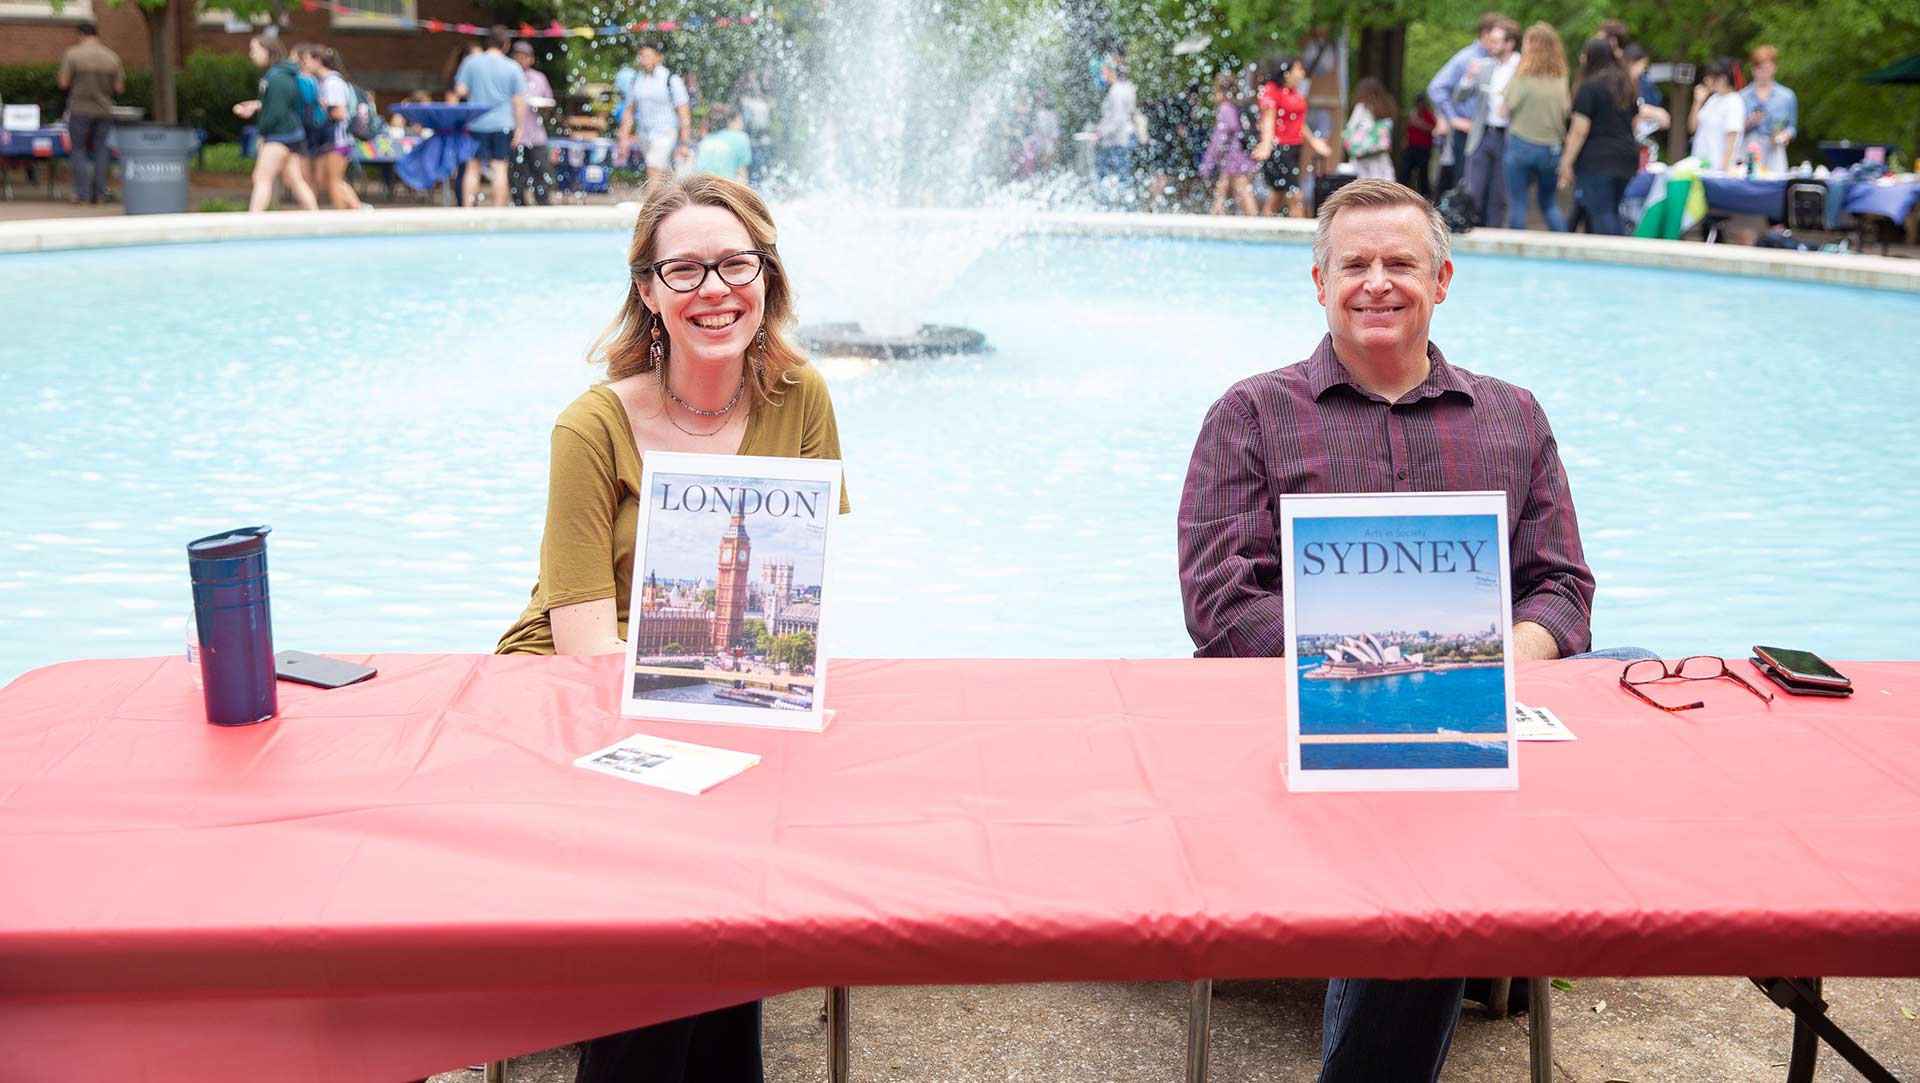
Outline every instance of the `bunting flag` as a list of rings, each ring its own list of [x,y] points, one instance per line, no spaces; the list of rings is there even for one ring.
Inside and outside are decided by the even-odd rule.
[[[512,31],[515,37],[526,39],[545,38],[614,38],[631,34],[715,29],[751,25],[760,20],[754,14],[706,19],[696,16],[681,20],[645,20],[623,25],[565,27],[556,21],[541,29],[524,22]],[[423,29],[429,32],[449,32],[483,37],[489,29],[467,23],[448,23],[435,19],[418,19],[358,8],[332,0],[299,0],[302,10],[307,12],[322,11],[391,23],[398,27]]]

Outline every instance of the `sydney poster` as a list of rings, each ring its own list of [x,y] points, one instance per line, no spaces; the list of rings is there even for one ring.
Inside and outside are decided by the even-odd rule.
[[[1298,704],[1299,766],[1302,771],[1500,771],[1510,767],[1505,583],[1500,516],[1496,514],[1301,516],[1291,518],[1292,655]]]

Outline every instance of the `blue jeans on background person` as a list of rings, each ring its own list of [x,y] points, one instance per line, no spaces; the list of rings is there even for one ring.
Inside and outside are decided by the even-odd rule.
[[[1537,201],[1549,228],[1555,232],[1567,232],[1567,224],[1558,204],[1557,191],[1557,169],[1562,147],[1539,144],[1509,134],[1503,164],[1507,184],[1509,203],[1508,227],[1514,229],[1527,229],[1527,201],[1529,180],[1538,185]]]
[[[1132,148],[1128,146],[1096,146],[1094,154],[1095,173],[1099,197],[1106,203],[1131,205],[1133,201],[1131,182],[1132,174]]]
[[[69,165],[73,188],[73,198],[76,202],[97,203],[105,197],[110,165],[110,137],[114,129],[112,118],[73,115],[68,119],[71,144]]]
[[[1467,979],[1461,978],[1402,980],[1366,979],[1332,979],[1323,1006],[1322,1064],[1319,1083],[1429,1083],[1437,1081],[1455,1030]],[[1653,652],[1633,646],[1590,651],[1570,658],[1629,660],[1659,657]]]
[[[1576,178],[1579,188],[1579,200],[1589,216],[1593,234],[1621,236],[1623,231],[1619,208],[1629,178],[1610,174],[1576,172]]]

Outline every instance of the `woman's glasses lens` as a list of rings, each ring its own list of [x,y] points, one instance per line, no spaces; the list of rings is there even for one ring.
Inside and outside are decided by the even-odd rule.
[[[677,260],[659,264],[658,275],[663,283],[677,292],[689,292],[699,288],[708,273],[708,265],[694,260]],[[761,274],[763,261],[759,255],[751,253],[739,253],[721,260],[714,268],[724,283],[735,287],[748,285]]]

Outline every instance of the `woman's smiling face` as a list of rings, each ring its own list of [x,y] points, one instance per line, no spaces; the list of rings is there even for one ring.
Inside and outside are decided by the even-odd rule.
[[[655,273],[642,277],[638,287],[646,306],[661,317],[674,361],[720,366],[741,359],[763,322],[767,274],[775,272],[764,266],[759,275],[745,286],[728,285],[717,270],[707,273],[698,287],[686,293],[669,289]],[[652,262],[681,258],[710,262],[756,247],[744,224],[726,208],[691,204],[672,213],[658,227]]]

